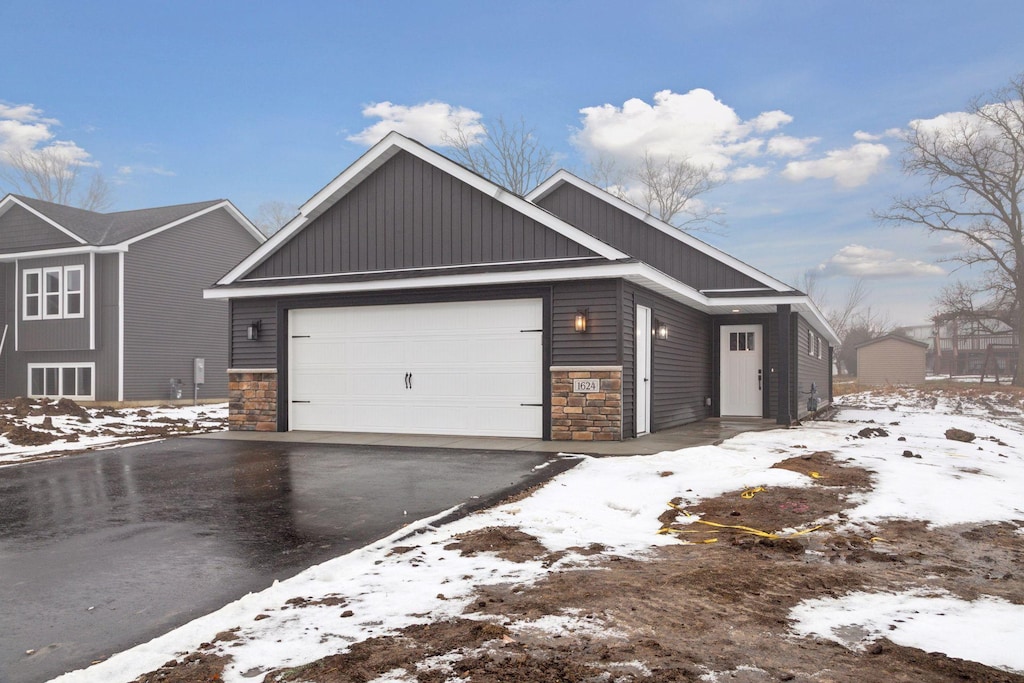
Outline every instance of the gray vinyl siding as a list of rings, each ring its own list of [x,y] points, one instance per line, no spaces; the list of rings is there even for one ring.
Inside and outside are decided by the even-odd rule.
[[[668,327],[668,339],[652,339],[651,370],[651,432],[657,431],[705,419],[709,415],[703,401],[711,394],[711,318],[705,314],[668,299],[660,295],[627,283],[623,291],[624,309],[630,311],[628,325],[624,323],[622,332],[625,347],[629,347],[628,370],[624,367],[624,401],[629,407],[628,435],[635,435],[635,412],[636,390],[635,350],[636,344],[635,309],[638,304],[651,308],[652,326],[656,320]],[[628,399],[625,389],[628,375]]]
[[[232,264],[240,261],[257,246],[257,240],[222,208],[131,245],[125,256],[124,319],[124,400],[148,400],[168,397],[170,378],[181,379],[186,397],[193,394],[193,359],[200,356],[206,360],[205,383],[199,390],[199,399],[227,398],[228,336],[228,304],[224,301],[203,300],[202,291],[214,283]]]
[[[764,288],[762,283],[626,213],[584,191],[569,184],[564,184],[536,203],[566,221],[618,249],[697,289]]]
[[[230,318],[231,351],[229,363],[230,368],[249,369],[277,368],[277,314],[276,301],[272,299],[237,299],[231,301]],[[257,320],[261,326],[259,338],[253,342],[247,338],[247,327]]]
[[[829,382],[830,376],[828,342],[818,332],[813,332],[814,336],[820,340],[821,358],[811,354],[808,348],[808,332],[811,328],[807,321],[798,314],[794,314],[796,321],[796,337],[793,344],[796,357],[795,361],[796,374],[794,386],[796,406],[793,415],[799,417],[808,414],[807,401],[810,396],[811,384],[815,385],[819,399],[819,407],[829,402]]]
[[[64,233],[20,206],[14,205],[0,217],[0,253],[13,253],[52,248],[81,246],[81,244]]]
[[[85,315],[80,318],[70,318],[31,320],[19,320],[18,331],[18,348],[37,351],[82,351],[90,349],[90,317],[89,302],[91,295],[89,257],[86,253],[80,255],[22,260],[17,262],[18,292],[23,278],[22,273],[27,270],[59,266],[83,266],[83,284],[84,288],[83,301]],[[21,301],[15,303],[20,313]]]
[[[0,341],[0,362],[0,398],[6,397],[6,383],[7,361],[13,347],[13,342],[9,346],[7,341],[13,341],[13,336],[12,303],[7,295],[8,270],[13,270],[13,264],[0,263]],[[3,340],[6,328],[7,334],[7,339]]]
[[[552,366],[604,366],[621,364],[619,325],[620,305],[617,281],[613,280],[557,283],[552,287]],[[588,330],[584,333],[576,333],[574,327],[575,313],[586,308],[588,315]]]
[[[593,252],[407,152],[400,152],[361,182],[353,190],[283,244],[270,257],[247,274],[246,278],[301,276],[329,273],[346,273],[585,256],[594,256]]]
[[[97,314],[96,329],[96,351],[93,357],[96,363],[96,380],[97,401],[114,401],[118,400],[119,357],[119,254],[114,254],[96,255],[96,297],[95,302]]]

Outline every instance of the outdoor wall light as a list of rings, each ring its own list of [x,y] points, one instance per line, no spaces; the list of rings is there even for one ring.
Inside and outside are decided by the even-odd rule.
[[[657,339],[664,340],[668,338],[668,325],[655,319],[655,328]]]
[[[247,339],[251,341],[258,340],[261,327],[261,321],[257,320],[248,325],[247,330]]]
[[[576,312],[574,320],[574,330],[578,333],[583,333],[587,331],[588,319],[588,309],[584,309]]]

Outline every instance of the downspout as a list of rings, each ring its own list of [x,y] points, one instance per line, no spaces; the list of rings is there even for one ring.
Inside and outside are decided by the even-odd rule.
[[[9,325],[5,324],[3,331],[2,336],[0,336],[0,356],[1,358],[4,346]]]

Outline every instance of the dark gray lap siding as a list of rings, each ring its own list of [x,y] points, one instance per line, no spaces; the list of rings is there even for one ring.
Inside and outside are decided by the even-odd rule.
[[[624,403],[629,407],[624,412],[624,436],[635,436],[635,414],[636,386],[635,347],[636,343],[635,308],[639,304],[651,308],[652,326],[656,319],[668,327],[668,339],[652,339],[651,410],[651,431],[657,431],[705,419],[708,415],[704,397],[711,396],[711,320],[709,316],[659,295],[626,283],[623,290],[624,322],[622,334],[628,352],[624,353],[623,373]]]
[[[794,344],[796,356],[794,385],[796,409],[793,414],[798,417],[808,413],[807,401],[810,396],[811,384],[814,383],[819,399],[819,405],[824,405],[829,399],[829,386],[830,374],[828,342],[817,333],[812,332],[820,340],[821,358],[818,358],[816,353],[812,354],[808,348],[808,331],[812,328],[802,316],[796,315],[796,330]]]

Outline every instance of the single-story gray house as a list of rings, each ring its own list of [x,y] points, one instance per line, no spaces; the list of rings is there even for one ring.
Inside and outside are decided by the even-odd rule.
[[[834,333],[807,295],[566,172],[557,173],[525,197],[515,195],[419,143],[392,132],[304,204],[294,219],[204,293],[207,298],[230,302],[230,419],[232,429],[320,430],[528,437],[561,440],[620,440],[715,416],[771,418],[784,425],[806,414],[812,387],[823,405],[829,402]]]
[[[926,371],[926,356],[929,344],[899,335],[886,335],[868,341],[856,346],[857,364],[857,383],[871,386],[896,385],[919,385],[925,383]]]
[[[225,337],[227,306],[223,302],[204,300],[201,292],[267,239],[227,200],[218,200],[132,211],[100,213],[9,194],[0,201],[0,399],[22,396],[76,399],[80,401],[157,401],[171,398],[171,379],[176,379],[184,398],[227,398],[227,343]],[[206,377],[196,377],[196,359],[201,359],[199,370]]]

